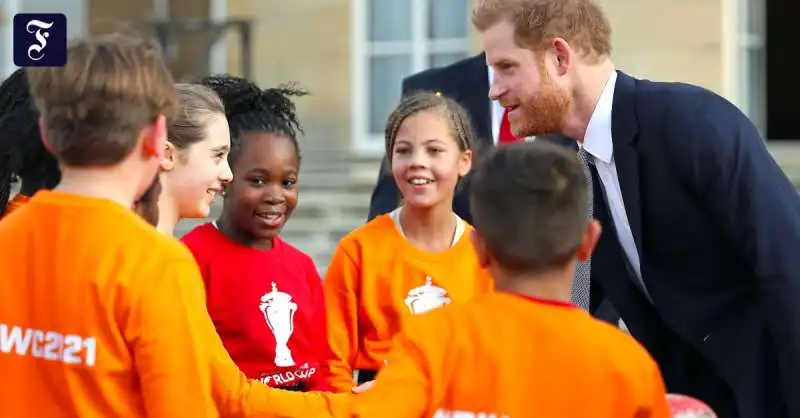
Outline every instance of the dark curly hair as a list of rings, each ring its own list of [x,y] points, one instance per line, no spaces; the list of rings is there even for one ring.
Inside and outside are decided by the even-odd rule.
[[[7,78],[0,86],[0,213],[4,212],[10,196],[12,185],[21,180],[21,193],[30,196],[41,188],[49,189],[55,187],[61,179],[57,161],[46,149],[42,143],[38,123],[39,116],[30,94],[26,70],[18,69]]]
[[[307,95],[307,91],[298,88],[293,84],[285,84],[275,88],[262,89],[252,81],[226,74],[213,75],[200,79],[199,83],[213,89],[220,97],[225,107],[226,115],[230,127],[231,141],[231,151],[229,155],[229,163],[233,165],[241,148],[244,135],[249,132],[264,132],[284,135],[290,139],[295,149],[299,162],[300,154],[297,137],[304,132],[297,117],[295,105],[291,98]]]

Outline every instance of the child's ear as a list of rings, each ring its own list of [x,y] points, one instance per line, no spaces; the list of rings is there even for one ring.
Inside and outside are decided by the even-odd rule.
[[[485,268],[489,266],[491,260],[486,248],[485,242],[481,235],[479,234],[477,230],[472,230],[470,235],[470,239],[473,245],[480,267]]]
[[[467,150],[462,152],[461,158],[459,162],[459,177],[464,177],[471,169],[472,165],[473,155],[472,150]]]
[[[47,132],[45,124],[43,117],[40,117],[38,121],[39,128],[40,132],[40,137],[44,148],[51,154],[53,154],[52,146],[49,142],[46,132]]]
[[[164,151],[163,156],[161,160],[160,167],[162,171],[171,171],[174,167],[176,163],[177,159],[177,150],[173,144],[167,141],[164,146]]]
[[[576,255],[579,261],[587,261],[590,257],[594,249],[602,231],[602,227],[598,221],[592,219],[587,225],[583,235],[583,238]]]

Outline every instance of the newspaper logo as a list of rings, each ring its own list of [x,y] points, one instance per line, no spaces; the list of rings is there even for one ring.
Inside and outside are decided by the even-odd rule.
[[[54,67],[66,65],[67,49],[67,20],[65,15],[60,13],[19,13],[13,17],[13,56],[14,64],[20,67]]]

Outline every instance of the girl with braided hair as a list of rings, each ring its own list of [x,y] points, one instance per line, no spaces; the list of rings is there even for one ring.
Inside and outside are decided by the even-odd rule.
[[[469,237],[470,226],[453,212],[452,205],[457,184],[470,171],[472,160],[472,131],[466,111],[452,99],[436,94],[424,92],[405,97],[389,117],[385,130],[385,142],[388,165],[403,197],[401,206],[389,214],[380,216],[341,239],[323,283],[327,307],[329,342],[329,366],[332,384],[337,391],[347,391],[352,386],[354,371],[358,383],[369,382],[383,365],[393,337],[410,318],[451,303],[460,303],[493,289],[489,272],[481,268]]]
[[[278,236],[297,204],[300,161],[298,138],[302,131],[292,98],[306,93],[291,86],[262,89],[249,80],[225,75],[216,75],[202,79],[200,83],[213,89],[223,100],[230,129],[232,146],[229,161],[234,174],[232,182],[225,187],[223,211],[217,221],[199,226],[181,238],[197,259],[206,284],[208,311],[224,344],[233,359],[246,375],[271,386],[295,391],[328,390],[327,373],[321,365],[327,345],[325,309],[320,276],[310,257]]]
[[[4,216],[19,207],[38,190],[53,188],[60,180],[60,172],[56,161],[43,145],[38,125],[39,115],[31,98],[25,69],[18,69],[7,78],[0,86],[0,215]],[[19,182],[19,192],[10,202],[9,200],[13,186]]]

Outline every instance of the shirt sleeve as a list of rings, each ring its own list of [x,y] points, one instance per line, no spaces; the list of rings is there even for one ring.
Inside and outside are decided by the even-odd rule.
[[[652,418],[670,418],[672,415],[666,397],[666,391],[664,381],[657,364],[652,360],[648,358],[647,377],[647,381],[650,395],[649,402],[649,407],[651,412],[649,416]]]
[[[212,395],[211,370],[208,361],[208,350],[203,341],[208,323],[202,283],[197,267],[187,255],[186,259],[177,259],[151,275],[152,279],[139,284],[139,289],[133,289],[131,301],[123,327],[123,332],[132,345],[132,351],[139,378],[145,406],[148,416],[207,416],[209,411],[216,410]]]
[[[324,392],[295,392],[272,388],[252,379],[247,379],[230,357],[213,328],[208,327],[211,332],[207,333],[206,344],[210,347],[213,393],[221,416],[234,417],[322,417],[329,416],[338,417],[346,414],[351,397],[349,393],[336,394]]]
[[[328,348],[326,352],[329,383],[336,391],[350,391],[353,386],[353,368],[356,358],[360,336],[358,326],[358,303],[357,299],[360,276],[360,272],[356,263],[340,244],[333,257],[323,284],[327,320]]]
[[[386,418],[420,416],[433,416],[448,382],[446,378],[445,358],[452,336],[446,323],[447,316],[441,311],[428,313],[423,320],[412,320],[394,339],[385,367],[381,370],[373,388],[366,392],[355,396],[351,406],[351,417],[373,417],[380,416]]]
[[[326,361],[326,354],[328,351],[328,340],[326,308],[322,286],[322,281],[313,263],[309,260],[308,272],[309,286],[312,292],[313,316],[311,319],[314,332],[312,344],[312,349],[314,353],[314,358],[319,361],[318,369],[309,382],[309,389],[319,391],[333,391],[333,387],[330,384],[331,376],[328,365]]]

